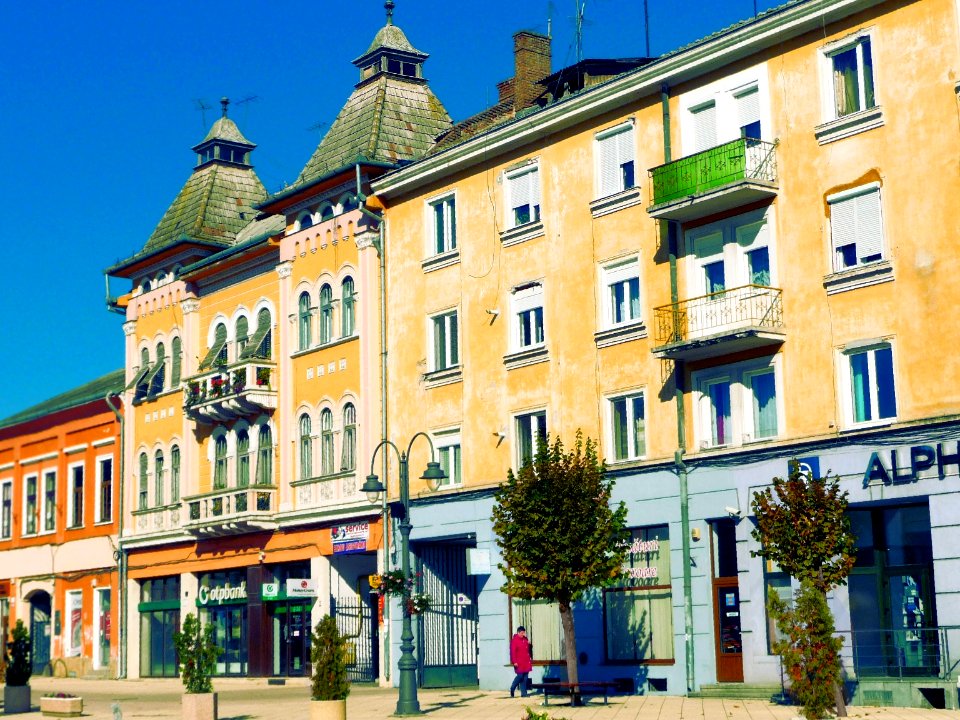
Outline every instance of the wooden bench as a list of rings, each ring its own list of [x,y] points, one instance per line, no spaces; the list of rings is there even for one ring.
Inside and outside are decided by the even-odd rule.
[[[604,704],[608,704],[608,696],[610,692],[618,688],[618,683],[603,681],[581,681],[577,683],[561,682],[551,682],[532,684],[532,689],[542,691],[544,698],[544,705],[548,705],[550,695],[561,696],[566,696],[570,698],[571,705],[581,705],[583,696],[591,695],[596,696],[602,695],[604,699]]]

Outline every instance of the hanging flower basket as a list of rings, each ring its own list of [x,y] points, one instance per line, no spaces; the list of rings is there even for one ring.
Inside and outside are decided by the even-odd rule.
[[[413,578],[406,578],[401,570],[396,569],[377,576],[378,582],[375,587],[372,582],[371,585],[378,594],[385,596],[403,596],[412,593],[414,585]]]
[[[413,593],[406,601],[406,610],[411,615],[421,614],[429,610],[432,600],[430,595],[423,593]]]

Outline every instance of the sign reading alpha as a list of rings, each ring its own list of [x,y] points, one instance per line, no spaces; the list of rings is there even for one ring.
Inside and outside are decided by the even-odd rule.
[[[934,445],[917,445],[912,447],[872,453],[865,471],[863,481],[864,487],[876,482],[881,482],[886,485],[894,485],[916,482],[925,477],[937,477],[942,481],[947,475],[947,468],[954,466],[960,472],[960,441],[953,442],[953,452],[950,452],[949,443],[938,443]]]

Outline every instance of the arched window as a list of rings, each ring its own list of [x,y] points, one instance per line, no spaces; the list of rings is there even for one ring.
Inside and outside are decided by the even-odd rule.
[[[311,213],[307,212],[302,215],[299,219],[299,229],[301,230],[306,229],[312,227],[313,223],[312,217]]]
[[[350,276],[344,279],[342,286],[342,309],[341,313],[342,327],[342,337],[350,337],[355,333],[356,319],[356,314],[354,286],[354,281]]]
[[[356,466],[356,412],[355,407],[352,403],[348,403],[344,408],[343,413],[343,434],[341,460],[341,471],[347,471],[354,470]]]
[[[236,481],[237,487],[247,487],[250,483],[250,441],[248,431],[244,429],[237,432],[237,465],[236,470],[237,474]]]
[[[270,426],[265,424],[260,427],[258,442],[257,472],[256,479],[258,485],[268,485],[272,484],[272,459],[273,455],[272,434]]]
[[[165,387],[165,347],[162,342],[157,344],[156,353],[156,364],[149,378],[149,395],[155,395],[163,391]]]
[[[227,484],[227,440],[225,436],[220,436],[215,441],[214,489],[218,490],[226,488]]]
[[[270,359],[272,355],[272,341],[271,318],[270,312],[268,308],[263,308],[258,312],[257,323],[257,329],[241,355],[242,358],[251,358]]]
[[[138,499],[138,509],[142,510],[146,510],[148,506],[148,457],[146,453],[142,452],[139,457],[139,476]]]
[[[242,355],[248,340],[248,321],[246,316],[242,316],[237,319],[235,328],[236,346],[236,351],[238,359]]]
[[[320,218],[321,222],[332,219],[334,216],[334,210],[333,206],[328,204],[323,207],[320,212]]]
[[[334,449],[333,426],[333,415],[331,409],[324,409],[320,415],[321,437],[321,475],[331,475],[334,471]]]
[[[199,366],[200,371],[216,365],[225,365],[227,362],[227,329],[226,325],[222,323],[218,323],[215,328],[214,335],[214,340]]]
[[[311,337],[311,317],[310,296],[308,292],[302,292],[299,298],[298,310],[299,326],[299,350],[305,350],[310,347]]]
[[[357,199],[355,195],[346,195],[342,200],[342,208],[341,212],[345,213],[353,210],[357,209],[358,205]]]
[[[182,344],[180,337],[174,337],[171,344],[171,388],[175,388],[179,387],[181,380]]]
[[[311,417],[306,413],[300,416],[299,422],[300,440],[299,439],[300,453],[300,479],[306,479],[312,477],[312,449],[311,426]]]
[[[180,499],[180,464],[181,462],[179,446],[175,445],[171,449],[171,503],[177,503]]]
[[[328,343],[332,340],[333,318],[332,287],[328,284],[324,284],[320,290],[320,314],[319,341],[321,345]]]
[[[162,450],[157,450],[155,454],[154,478],[155,484],[155,496],[154,500],[157,507],[163,506],[164,502],[164,458]]]

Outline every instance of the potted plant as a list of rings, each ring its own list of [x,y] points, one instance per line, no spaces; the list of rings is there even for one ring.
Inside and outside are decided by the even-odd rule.
[[[69,693],[58,692],[46,694],[40,698],[40,707],[42,715],[53,717],[78,717],[82,715],[83,707],[83,698]]]
[[[174,643],[177,654],[181,676],[186,692],[182,698],[182,717],[186,720],[217,720],[217,695],[213,690],[211,679],[220,650],[213,638],[213,626],[209,623],[204,627],[196,615],[189,613],[185,617],[181,631],[174,634]]]
[[[31,650],[31,645],[29,633],[21,620],[18,619],[12,633],[12,638],[8,645],[9,653],[6,662],[6,671],[4,693],[4,713],[9,714],[30,712],[30,692],[29,679],[32,673]]]
[[[350,685],[347,678],[346,641],[339,631],[335,619],[327,614],[317,625],[312,636],[311,651],[312,674],[311,695],[311,720],[346,720],[346,698],[350,691]]]

